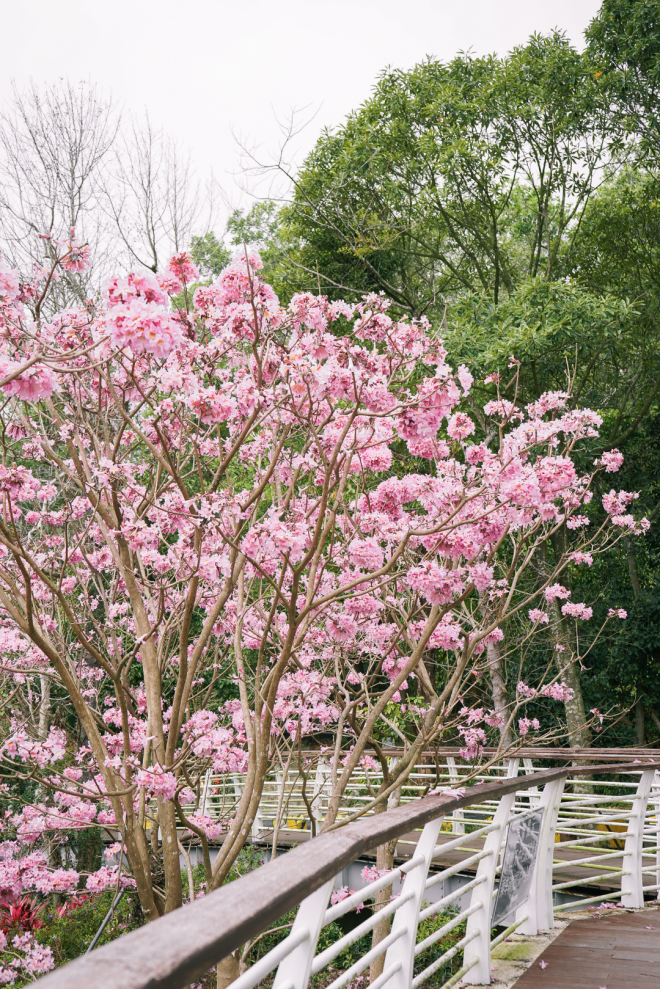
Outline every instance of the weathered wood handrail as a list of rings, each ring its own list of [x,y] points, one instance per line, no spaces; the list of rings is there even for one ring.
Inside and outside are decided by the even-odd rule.
[[[618,762],[635,759],[660,758],[660,748],[639,747],[609,748],[521,746],[503,754],[493,747],[482,747],[481,754],[485,761],[496,756],[500,759],[517,758],[530,758],[538,760],[565,761],[570,762],[574,760],[595,760],[601,762],[611,761]],[[422,751],[421,755],[430,758],[437,756],[460,756],[461,746],[444,746]],[[401,747],[392,746],[381,749],[385,756],[400,756],[404,751]],[[370,754],[375,755],[374,750],[365,750]]]
[[[230,953],[284,915],[361,855],[455,810],[571,776],[635,772],[653,767],[660,768],[660,761],[645,758],[628,763],[563,767],[470,787],[462,797],[431,795],[394,809],[327,832],[199,900],[70,963],[41,979],[42,989],[181,989]]]

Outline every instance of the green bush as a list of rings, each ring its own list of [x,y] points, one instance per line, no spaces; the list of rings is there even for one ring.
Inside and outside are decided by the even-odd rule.
[[[35,938],[37,942],[52,949],[56,967],[76,958],[85,953],[108,911],[115,896],[115,890],[108,890],[93,897],[59,916],[55,908],[48,910],[42,918],[44,925],[35,932]],[[124,895],[97,944],[101,946],[138,927],[144,923],[136,892],[128,890]]]
[[[417,958],[414,968],[414,977],[439,958],[465,936],[467,921],[463,921],[452,930],[446,934]],[[432,916],[419,924],[417,942],[421,942],[450,921],[458,911],[450,909]],[[455,972],[459,970],[463,963],[463,952],[459,951],[456,955],[442,966],[430,979],[424,983],[428,986],[441,985]]]
[[[329,967],[310,980],[310,989],[322,989],[342,972],[347,970],[371,949],[372,935],[371,931],[338,954]],[[260,938],[251,950],[247,959],[249,964],[253,964],[284,939],[288,935],[296,914],[295,910],[282,917],[272,929]],[[451,948],[465,936],[466,923],[464,920],[421,955],[415,966],[415,976]],[[450,909],[434,915],[419,924],[418,943],[445,925],[457,914]],[[463,954],[461,950],[424,984],[432,987],[442,985],[463,963]],[[342,937],[344,933],[338,923],[333,923],[324,927],[319,938],[317,953],[323,951]],[[368,985],[368,968],[349,985],[356,988]],[[272,975],[259,984],[265,989],[271,985],[273,980]]]

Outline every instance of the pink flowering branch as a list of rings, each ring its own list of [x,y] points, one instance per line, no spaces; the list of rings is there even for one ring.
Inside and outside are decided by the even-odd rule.
[[[588,623],[591,604],[546,596],[569,566],[590,561],[627,533],[644,529],[625,491],[605,496],[605,520],[587,537],[589,488],[597,471],[617,472],[621,456],[613,452],[581,478],[572,459],[578,444],[597,433],[598,414],[568,408],[564,394],[548,393],[524,411],[502,396],[471,417],[472,374],[462,364],[455,372],[427,322],[391,318],[388,300],[372,294],[354,305],[302,292],[284,307],[262,278],[257,255],[238,256],[212,285],[194,288],[196,273],[187,255],[178,255],[161,275],[136,272],[107,281],[102,306],[64,312],[38,326],[48,373],[2,381],[5,448],[0,474],[0,635],[4,677],[19,691],[25,715],[15,708],[2,755],[7,772],[45,780],[42,805],[26,805],[9,823],[16,833],[42,839],[84,826],[118,830],[145,915],[150,919],[181,905],[178,825],[202,846],[208,890],[223,882],[255,821],[267,776],[278,763],[312,780],[304,746],[332,734],[326,829],[337,826],[340,802],[354,774],[362,773],[374,808],[400,787],[422,749],[447,734],[463,736],[465,753],[475,763],[489,734],[502,728],[501,712],[470,707],[468,693],[515,622],[527,629],[523,643],[552,629],[546,606]],[[7,328],[0,357],[20,368],[33,358],[35,345],[13,273],[0,268],[0,317]],[[81,727],[84,740],[47,748],[47,681]],[[200,799],[206,772],[224,781],[240,773],[244,785],[214,821]],[[574,533],[575,546],[539,576],[533,569],[543,545],[566,527]],[[528,699],[518,698],[507,715],[518,740],[542,729],[520,708]],[[433,466],[426,473],[393,472],[395,443]],[[72,240],[58,262],[64,270],[81,271],[87,252]],[[380,738],[393,731],[406,750],[395,767],[388,767]],[[568,695],[547,675],[538,688],[548,704]],[[447,673],[441,683],[429,672],[432,652],[442,654]],[[166,887],[154,882],[149,856],[161,855]],[[222,833],[223,843],[213,864],[207,846]],[[232,696],[219,703],[218,683],[232,684]],[[183,291],[186,310],[173,310],[170,298]],[[476,420],[486,424],[488,443],[478,441]],[[374,785],[372,770],[380,763],[383,784]],[[38,719],[32,696],[41,690]]]

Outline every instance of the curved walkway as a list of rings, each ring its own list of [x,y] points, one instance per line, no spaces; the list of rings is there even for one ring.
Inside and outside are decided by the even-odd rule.
[[[629,911],[618,908],[600,916],[574,920],[550,943],[515,984],[515,989],[660,989],[660,910]]]

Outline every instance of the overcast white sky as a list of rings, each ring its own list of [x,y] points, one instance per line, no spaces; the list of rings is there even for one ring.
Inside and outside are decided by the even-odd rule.
[[[240,162],[234,134],[252,144],[275,149],[279,142],[277,118],[286,119],[293,108],[308,107],[307,116],[318,112],[298,140],[300,152],[311,146],[321,127],[334,125],[367,97],[378,73],[384,66],[409,67],[429,54],[447,60],[460,50],[504,53],[534,32],[560,27],[581,48],[584,29],[599,8],[599,0],[254,0],[198,0],[194,4],[161,0],[28,0],[5,7],[3,21],[4,44],[0,69],[0,101],[8,97],[13,79],[19,84],[68,76],[70,80],[94,80],[126,107],[139,112],[146,108],[154,121],[188,142],[200,169],[212,168],[233,200],[238,194],[234,175]]]

